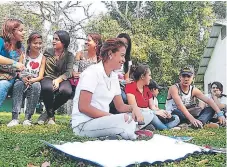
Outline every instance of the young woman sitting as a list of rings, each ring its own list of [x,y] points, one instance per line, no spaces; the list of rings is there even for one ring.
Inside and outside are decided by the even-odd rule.
[[[117,38],[113,38],[105,41],[101,49],[100,55],[102,60],[97,64],[90,66],[81,74],[74,99],[74,102],[72,116],[72,127],[75,134],[80,136],[95,137],[116,136],[118,135],[125,139],[137,139],[136,131],[143,128],[151,122],[153,118],[153,112],[148,112],[142,113],[138,107],[134,105],[128,105],[124,104],[121,96],[121,92],[118,77],[114,70],[120,69],[125,60],[126,45],[121,40]],[[123,114],[119,114],[113,115],[109,113],[109,105],[113,99],[113,101],[118,111]],[[144,125],[138,125],[136,124],[144,122]]]
[[[23,123],[23,125],[28,125],[28,126],[32,125],[31,122],[31,118],[34,112],[39,99],[41,90],[41,86],[40,82],[43,78],[45,67],[45,58],[41,52],[42,46],[42,37],[40,34],[36,33],[31,33],[27,41],[28,48],[25,57],[23,57],[20,61],[21,63],[22,61],[25,66],[25,70],[23,70],[20,74],[20,79],[16,80],[16,81],[13,87],[13,94],[12,98],[13,100],[12,121],[6,126],[10,127],[15,126],[19,124],[19,115],[24,97],[28,98],[27,99],[25,115],[25,119]]]
[[[127,84],[125,89],[128,101],[128,104],[137,106],[139,107],[146,112],[152,112],[154,113],[154,117],[151,123],[156,129],[161,130],[172,128],[176,126],[179,122],[179,118],[176,116],[174,116],[174,120],[170,122],[166,123],[164,123],[156,116],[158,115],[164,118],[172,118],[171,114],[170,114],[163,110],[159,110],[155,111],[156,110],[151,110],[152,106],[153,95],[152,94],[148,86],[150,82],[151,78],[151,72],[148,65],[139,65],[134,69],[132,69],[132,73],[135,81],[129,84]]]

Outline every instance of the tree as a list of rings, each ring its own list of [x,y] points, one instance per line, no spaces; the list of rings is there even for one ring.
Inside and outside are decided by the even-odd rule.
[[[214,1],[212,7],[213,5],[213,9],[215,13],[217,19],[226,19],[226,11],[227,5],[226,1]]]
[[[28,37],[30,33],[35,31],[41,33],[43,29],[42,22],[42,20],[38,16],[28,12],[27,10],[23,9],[18,10],[18,7],[10,3],[8,4],[4,4],[0,5],[0,12],[1,10],[0,17],[0,26],[2,27],[3,22],[7,19],[10,18],[16,18],[23,21],[23,22],[25,26],[26,31],[25,38],[24,37],[25,41],[23,42],[26,46],[26,40]]]
[[[177,2],[167,1],[163,2],[157,1],[148,1],[144,2],[104,2],[109,10],[109,14],[99,19],[94,20],[89,23],[93,26],[93,31],[99,30],[100,34],[114,34],[111,36],[116,36],[119,31],[128,33],[132,39],[132,56],[134,61],[142,62],[142,63],[146,62],[149,64],[152,71],[152,77],[159,82],[165,85],[170,85],[178,80],[179,69],[186,64],[192,64],[198,70],[199,61],[205,47],[211,25],[212,26],[214,18],[214,13],[212,9],[212,3],[208,2]],[[111,21],[111,26],[106,26],[110,24]],[[108,19],[108,24],[106,22]]]
[[[81,38],[78,33],[78,32],[83,31],[84,27],[84,23],[90,18],[91,18],[92,14],[89,13],[89,9],[91,5],[91,4],[84,5],[81,1],[66,1],[68,2],[62,1],[32,1],[28,2],[15,2],[14,4],[30,11],[28,12],[36,15],[42,19],[42,21],[43,25],[48,22],[48,26],[46,26],[45,36],[50,35],[52,35],[54,31],[61,29],[66,30],[69,32],[71,39],[71,44],[70,46],[72,50],[77,50],[77,44],[76,40]],[[84,15],[84,17],[79,18],[75,18],[75,17],[72,13],[79,10],[81,10],[81,11]]]

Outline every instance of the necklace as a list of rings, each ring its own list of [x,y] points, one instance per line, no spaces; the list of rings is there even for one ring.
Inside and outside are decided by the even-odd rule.
[[[106,77],[104,75],[103,77],[104,81],[109,92],[111,90],[111,86],[112,86],[111,81],[111,79],[109,83],[110,83],[109,85],[106,81]],[[108,78],[107,78],[108,80],[110,79]]]

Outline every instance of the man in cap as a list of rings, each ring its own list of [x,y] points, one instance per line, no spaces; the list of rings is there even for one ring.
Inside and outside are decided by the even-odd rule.
[[[194,71],[193,67],[189,66],[186,66],[180,70],[179,78],[180,82],[173,85],[169,88],[168,93],[166,105],[166,110],[171,111],[172,111],[172,114],[175,114],[179,116],[181,123],[189,121],[192,125],[193,126],[197,128],[202,128],[207,122],[211,120],[215,113],[218,115],[218,119],[220,124],[225,125],[225,118],[222,111],[217,106],[212,99],[210,99],[203,94],[200,90],[192,85],[191,85],[193,81],[194,75]],[[195,117],[190,113],[188,108],[194,104],[194,97],[195,97],[203,101],[209,105],[211,107],[204,108],[199,114],[199,115]]]

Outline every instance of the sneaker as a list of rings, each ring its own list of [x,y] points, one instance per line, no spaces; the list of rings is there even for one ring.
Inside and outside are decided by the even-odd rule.
[[[135,132],[136,136],[137,134],[139,138],[148,137],[153,137],[153,132],[149,130],[139,130]]]
[[[204,125],[204,128],[219,128],[219,124],[210,122],[210,123]]]
[[[8,126],[6,127],[11,127],[19,125],[19,120],[15,119],[14,119],[6,125]]]
[[[32,124],[30,120],[24,120],[23,125],[26,126],[31,126]]]
[[[152,124],[148,124],[144,129],[146,130],[155,131],[156,129]]]
[[[175,127],[174,127],[169,130],[181,130],[181,127],[177,127],[179,126]]]
[[[50,125],[55,125],[56,124],[54,120],[55,119],[50,118],[47,124]]]
[[[38,124],[41,125],[45,123],[48,119],[48,116],[46,111],[43,113],[42,113],[38,119]]]

